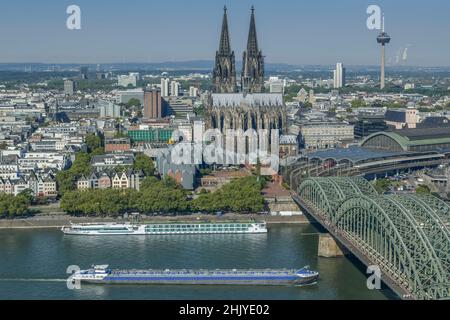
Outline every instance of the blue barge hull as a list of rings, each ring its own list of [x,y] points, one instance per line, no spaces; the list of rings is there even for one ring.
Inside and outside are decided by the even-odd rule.
[[[298,270],[288,270],[284,269],[280,270],[269,269],[261,270],[170,270],[112,270],[103,266],[103,268],[95,267],[91,269],[78,272],[73,277],[74,280],[78,280],[82,282],[97,284],[131,284],[135,285],[146,284],[152,284],[191,285],[296,285],[302,285],[313,284],[317,282],[319,274],[306,268]]]

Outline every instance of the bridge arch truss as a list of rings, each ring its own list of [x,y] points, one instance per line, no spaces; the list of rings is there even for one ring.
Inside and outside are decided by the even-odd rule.
[[[328,228],[334,231],[335,235],[345,240],[379,266],[384,274],[389,276],[402,291],[410,293],[415,299],[450,299],[450,207],[446,203],[431,195],[402,195],[382,196],[378,195],[370,183],[363,178],[311,178],[302,182],[298,188],[298,195],[316,214]]]

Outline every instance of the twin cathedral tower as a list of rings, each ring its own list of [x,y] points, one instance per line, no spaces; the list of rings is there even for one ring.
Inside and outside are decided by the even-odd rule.
[[[240,86],[237,83],[235,56],[230,44],[227,10],[225,6],[219,48],[216,54],[215,66],[213,72],[212,92],[209,96],[205,116],[205,125],[207,129],[213,129],[221,134],[221,139],[215,139],[219,155],[225,149],[226,159],[234,164],[257,164],[257,157],[264,157],[265,152],[275,155],[279,154],[278,135],[285,131],[287,122],[286,110],[282,93],[272,93],[264,92],[264,56],[258,46],[254,7],[251,10],[251,18],[247,46],[244,52]],[[231,156],[227,152],[231,150]]]
[[[235,55],[231,48],[229,30],[228,25],[227,8],[224,6],[224,14],[219,49],[216,53],[215,65],[213,73],[213,89],[214,93],[237,93],[237,85]],[[241,91],[244,93],[261,93],[264,89],[264,58],[261,51],[258,46],[254,9],[252,5],[251,12],[251,17],[249,33],[248,37],[247,48],[243,55],[243,64],[241,76]]]

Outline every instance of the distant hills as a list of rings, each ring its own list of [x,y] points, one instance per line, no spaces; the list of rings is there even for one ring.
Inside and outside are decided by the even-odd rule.
[[[102,71],[181,71],[185,70],[190,71],[208,72],[212,71],[214,64],[214,60],[192,60],[190,61],[179,61],[151,63],[103,63],[99,64]],[[80,66],[89,66],[89,72],[95,72],[97,69],[97,64],[63,63],[58,63],[54,64],[48,63],[0,63],[0,71],[33,72],[58,71],[77,71]],[[290,72],[295,71],[314,72],[329,71],[334,69],[335,65],[297,65],[278,63],[266,63],[266,71],[270,73],[279,72]],[[433,72],[450,72],[450,67],[425,67],[403,66],[393,66],[387,67],[393,71],[410,71]],[[358,66],[346,65],[347,70],[351,72],[372,71],[379,71],[379,66]],[[236,64],[237,71],[241,69],[242,64],[239,60]]]
[[[122,71],[134,71],[173,70],[187,70],[210,71],[214,68],[214,61],[210,60],[193,60],[191,61],[179,61],[169,62],[147,63],[105,63],[99,64],[102,71]],[[88,66],[90,72],[94,72],[97,68],[97,64],[89,64],[67,63],[62,64],[40,63],[0,63],[0,71],[53,71],[77,69],[81,66]],[[269,71],[287,71],[295,69],[297,67],[286,64],[276,64],[268,63],[265,68]],[[238,62],[236,66],[238,70],[242,67],[242,63]]]

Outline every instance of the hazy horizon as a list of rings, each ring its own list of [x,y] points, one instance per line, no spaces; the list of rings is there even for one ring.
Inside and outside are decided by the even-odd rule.
[[[386,15],[386,30],[393,38],[387,49],[388,66],[425,67],[450,67],[450,42],[446,40],[450,25],[450,0],[430,0],[426,2],[417,0],[380,1],[354,0],[342,0],[338,2],[326,0],[307,1],[289,0],[280,0],[276,2],[248,0],[199,0],[193,1],[173,0],[169,3],[158,1],[130,0],[126,4],[101,0],[94,1],[80,0],[44,0],[34,3],[24,0],[1,4],[0,21],[0,39],[2,43],[0,54],[0,63],[88,64],[163,63],[213,60],[218,47],[224,4],[228,7],[231,44],[238,62],[246,45],[250,15],[250,8],[254,3],[259,44],[268,63],[301,66],[326,66],[341,62],[348,66],[375,66],[379,64],[380,47],[376,42],[378,31],[366,29],[367,11],[369,5],[378,4]],[[66,25],[66,9],[71,3],[81,7],[81,30],[67,30]]]

